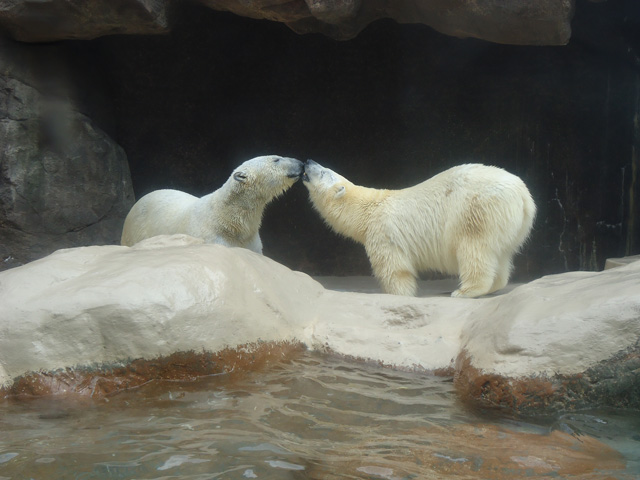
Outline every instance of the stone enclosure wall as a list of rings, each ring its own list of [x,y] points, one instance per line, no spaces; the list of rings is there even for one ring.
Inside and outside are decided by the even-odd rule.
[[[0,247],[1,269],[19,265],[44,256],[57,249],[96,243],[119,243],[119,232],[124,217],[133,203],[133,192],[126,154],[122,148],[95,123],[101,116],[89,106],[103,96],[99,85],[93,81],[78,55],[63,46],[26,46],[6,41],[0,43]]]
[[[640,8],[631,0],[603,2],[517,2],[520,10],[496,7],[497,2],[456,2],[456,15],[447,14],[442,2],[321,1],[265,2],[202,1],[178,2],[119,0],[115,2],[89,2],[80,10],[73,2],[0,2],[0,28],[4,33],[0,53],[0,270],[39,258],[61,247],[118,242],[122,222],[134,199],[156,188],[178,188],[200,196],[220,186],[235,165],[252,156],[270,153],[315,159],[363,185],[392,188],[409,186],[458,163],[477,161],[501,166],[525,179],[537,201],[539,213],[532,238],[516,261],[516,279],[563,271],[601,269],[605,259],[640,252],[638,160],[640,96]],[[268,209],[262,231],[265,254],[292,268],[312,274],[369,274],[369,265],[362,248],[329,232],[308,203],[304,187],[297,185]],[[226,10],[252,19],[214,11]]]

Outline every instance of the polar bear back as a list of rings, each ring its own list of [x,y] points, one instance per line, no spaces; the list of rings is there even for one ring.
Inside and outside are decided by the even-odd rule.
[[[376,210],[377,219],[371,222],[369,238],[386,239],[408,255],[407,261],[419,269],[433,269],[447,273],[456,273],[458,269],[456,247],[465,239],[473,238],[497,251],[513,254],[527,238],[535,217],[535,205],[527,188],[522,180],[500,168],[478,164],[467,164],[451,168],[415,186],[395,191],[385,200],[383,207]]]
[[[149,193],[136,202],[125,221],[121,243],[130,247],[139,240],[162,234],[186,233],[190,231],[189,225],[191,216],[190,212],[199,200],[199,198],[181,191],[168,189],[161,189]],[[158,222],[159,217],[163,219],[162,223]]]
[[[221,189],[199,198],[181,191],[168,189],[154,191],[141,198],[134,206],[125,221],[121,243],[130,246],[143,239],[159,235],[184,234],[203,239],[205,243],[214,243],[230,246],[237,246],[262,250],[258,234],[261,212],[259,208],[250,215],[257,217],[248,222],[234,219],[227,210],[219,198],[224,196],[225,185]]]

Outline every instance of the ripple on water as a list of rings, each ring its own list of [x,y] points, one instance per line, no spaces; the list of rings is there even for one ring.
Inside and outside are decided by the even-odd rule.
[[[46,399],[0,404],[0,478],[68,479],[155,478],[205,479],[216,478],[307,479],[360,478],[398,479],[421,478],[501,478],[632,479],[640,475],[640,442],[636,438],[640,429],[640,418],[623,412],[589,412],[560,416],[553,423],[535,424],[487,416],[467,410],[457,402],[450,379],[400,372],[305,352],[291,361],[240,377],[219,376],[203,378],[194,382],[157,382],[101,400],[70,403],[66,400]]]
[[[7,453],[0,454],[0,464],[8,462],[20,454],[17,454],[19,453],[9,452]]]

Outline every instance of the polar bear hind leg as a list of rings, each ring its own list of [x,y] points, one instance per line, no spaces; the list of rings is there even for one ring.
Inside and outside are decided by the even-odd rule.
[[[500,275],[504,275],[504,270],[501,266],[497,255],[486,246],[474,241],[462,242],[457,251],[458,268],[460,279],[460,287],[451,294],[452,297],[463,297],[472,298],[484,295],[493,291],[492,288],[497,284],[502,282],[504,278],[496,279]]]
[[[504,255],[500,260],[494,281],[492,287],[488,293],[492,293],[499,290],[503,289],[507,284],[513,269],[512,256],[513,256],[512,252]]]
[[[520,227],[513,238],[502,246],[503,250],[499,256],[499,261],[495,279],[489,293],[503,289],[507,284],[513,270],[513,258],[527,238],[531,229],[535,215],[535,206],[531,200],[528,201],[525,199],[522,209],[522,222]]]

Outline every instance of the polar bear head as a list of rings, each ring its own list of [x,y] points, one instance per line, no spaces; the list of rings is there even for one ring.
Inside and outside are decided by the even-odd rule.
[[[352,184],[345,178],[328,168],[322,166],[312,160],[307,160],[304,165],[303,182],[309,191],[312,202],[316,205],[318,203],[324,203],[324,199],[331,201],[338,199],[344,196],[348,186]]]
[[[362,221],[361,215],[352,207],[359,203],[363,189],[330,169],[326,168],[311,160],[307,160],[302,178],[305,185],[309,192],[309,197],[313,206],[329,226],[339,233],[360,241],[361,234],[360,229]]]
[[[303,172],[303,163],[297,159],[272,155],[267,155],[254,158],[243,163],[234,170],[228,182],[234,195],[268,201],[283,193],[288,189],[299,179]]]

